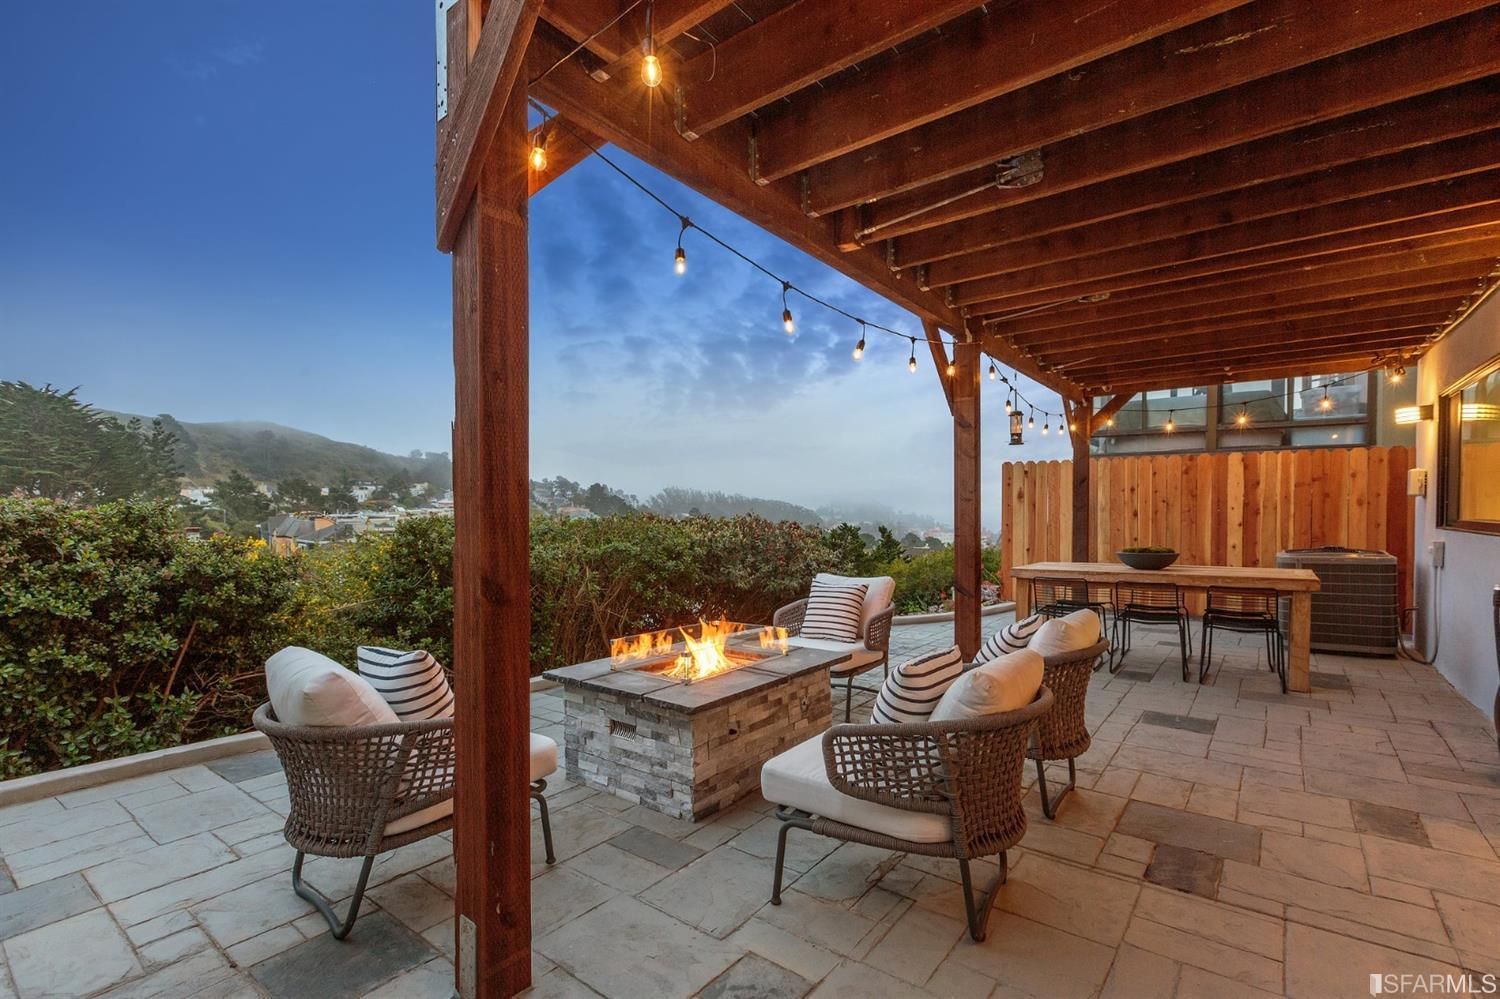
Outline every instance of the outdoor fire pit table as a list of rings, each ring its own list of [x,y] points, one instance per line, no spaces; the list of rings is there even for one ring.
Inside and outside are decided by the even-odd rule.
[[[674,817],[697,820],[713,815],[759,787],[760,767],[767,759],[831,726],[830,668],[848,658],[844,654],[799,647],[779,629],[720,622],[615,640],[610,657],[546,671],[543,676],[564,686],[564,764],[568,778]]]

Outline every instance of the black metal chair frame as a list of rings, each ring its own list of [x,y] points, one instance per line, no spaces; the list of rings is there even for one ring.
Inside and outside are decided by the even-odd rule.
[[[1212,652],[1213,634],[1215,630],[1226,630],[1241,633],[1262,633],[1265,637],[1269,668],[1277,674],[1283,694],[1288,690],[1287,679],[1286,651],[1277,610],[1277,596],[1274,592],[1221,587],[1210,587],[1207,592],[1207,602],[1203,616],[1200,646],[1199,683],[1204,683],[1212,667]],[[1261,612],[1214,606],[1215,595],[1250,600],[1261,600],[1269,602],[1269,607]]]
[[[1118,672],[1131,648],[1131,624],[1174,624],[1178,627],[1183,682],[1190,682],[1189,658],[1192,653],[1192,645],[1189,613],[1183,601],[1182,589],[1173,583],[1116,583],[1114,603],[1114,629],[1111,642],[1117,656],[1111,666],[1111,672]],[[1132,603],[1121,596],[1122,587],[1127,591],[1156,592],[1164,595],[1169,591],[1175,596],[1176,606],[1156,605]]]
[[[1061,577],[1036,577],[1029,580],[1032,613],[1039,614],[1049,618],[1057,618],[1082,609],[1093,610],[1100,618],[1100,635],[1112,635],[1111,612],[1113,608],[1112,592],[1110,601],[1094,599],[1092,587],[1102,584],[1090,584],[1084,579]],[[1038,602],[1038,584],[1057,590],[1066,589],[1078,594],[1080,590],[1086,599],[1064,598]],[[1113,642],[1107,655],[1099,658],[1094,667],[1096,671],[1108,662],[1110,672],[1114,674],[1119,668],[1115,663]]]

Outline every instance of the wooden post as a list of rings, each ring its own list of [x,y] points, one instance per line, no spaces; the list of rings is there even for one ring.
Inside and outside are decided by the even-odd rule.
[[[528,797],[529,657],[528,363],[527,126],[525,86],[518,83],[507,96],[496,136],[485,155],[474,195],[458,228],[452,256],[456,415],[454,435],[454,620],[455,722],[457,759],[454,838],[458,994],[463,997],[511,996],[531,985],[530,808]]]
[[[981,352],[977,344],[958,343],[954,350],[955,375],[952,380],[952,411],[954,427],[955,639],[966,661],[974,659],[981,645],[980,590],[982,575],[981,549],[980,436],[980,375]],[[928,337],[935,337],[937,330],[935,324],[928,327]]]
[[[1092,505],[1090,491],[1090,438],[1092,434],[1093,416],[1091,403],[1087,399],[1073,403],[1065,399],[1064,404],[1072,448],[1072,514],[1071,561],[1084,562],[1092,561],[1090,550]]]

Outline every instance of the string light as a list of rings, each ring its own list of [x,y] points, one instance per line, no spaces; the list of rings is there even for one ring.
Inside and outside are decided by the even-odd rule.
[[[1034,407],[1028,417],[1027,425],[1028,429],[1035,429],[1034,412]]]
[[[917,363],[915,355],[915,350],[916,338],[910,338],[911,348],[911,352],[907,366],[909,372],[915,374],[917,370]]]
[[[1387,377],[1388,383],[1392,385],[1400,385],[1403,381],[1407,369],[1399,362],[1388,370]]]
[[[1070,432],[1076,432],[1078,428],[1076,421],[1069,421],[1068,428]]]
[[[1050,431],[1050,423],[1044,420],[1044,424],[1042,430],[1042,435],[1047,435]]]
[[[1235,418],[1236,425],[1240,428],[1246,427],[1250,423],[1250,418],[1246,407],[1243,404]]]
[[[1113,428],[1115,425],[1115,421],[1113,416],[1109,416],[1111,417],[1107,417],[1105,422],[1107,428]]]
[[[796,328],[792,313],[789,307],[787,297],[791,287],[791,283],[783,280],[782,295],[783,308],[782,317],[782,321],[785,332],[789,335],[795,334]]]
[[[949,378],[952,378],[956,376],[956,365],[953,360],[949,360],[946,366],[946,373]]]
[[[694,224],[685,216],[680,219],[681,226],[674,257],[674,272],[680,276],[686,273],[687,262],[683,241],[686,231]]]
[[[1011,398],[1011,394],[1007,392],[1007,394],[1004,406],[1006,414],[1009,415],[1013,409]]]
[[[652,22],[654,4],[648,3],[646,13],[646,29],[642,44],[643,57],[641,70],[643,83],[649,88],[656,88],[662,83],[663,77],[662,65],[656,54]]]
[[[546,169],[547,159],[545,147],[547,138],[545,123],[535,130],[531,149],[528,158],[531,169],[535,172],[540,172]]]
[[[1169,434],[1175,432],[1176,427],[1175,420],[1175,410],[1171,410],[1169,414],[1168,418],[1163,427],[1164,431]]]
[[[862,319],[857,321],[861,328],[860,337],[851,355],[855,361],[861,360],[864,354],[866,346],[865,333],[865,323]]]
[[[999,375],[998,371],[993,362],[991,362],[988,371],[988,379],[993,382],[998,379]]]
[[[1328,392],[1328,387],[1325,383],[1323,394],[1317,405],[1319,412],[1330,412],[1334,408],[1334,404]]]

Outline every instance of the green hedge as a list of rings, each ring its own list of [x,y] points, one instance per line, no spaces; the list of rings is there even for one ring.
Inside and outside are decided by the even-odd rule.
[[[254,705],[265,697],[261,667],[267,655],[288,643],[308,646],[349,664],[359,643],[428,649],[443,663],[452,663],[452,519],[405,519],[394,532],[290,556],[273,555],[258,542],[219,537],[199,542],[184,539],[168,504],[122,501],[84,510],[49,501],[0,498],[0,779],[245,730]],[[810,576],[820,571],[894,575],[899,612],[916,612],[951,603],[952,549],[874,566],[850,528],[829,531],[755,517],[674,519],[634,514],[581,521],[536,517],[531,524],[532,672],[605,655],[609,638],[720,617],[751,622],[768,622],[775,608],[805,594]],[[994,574],[997,552],[986,552],[986,569]]]

